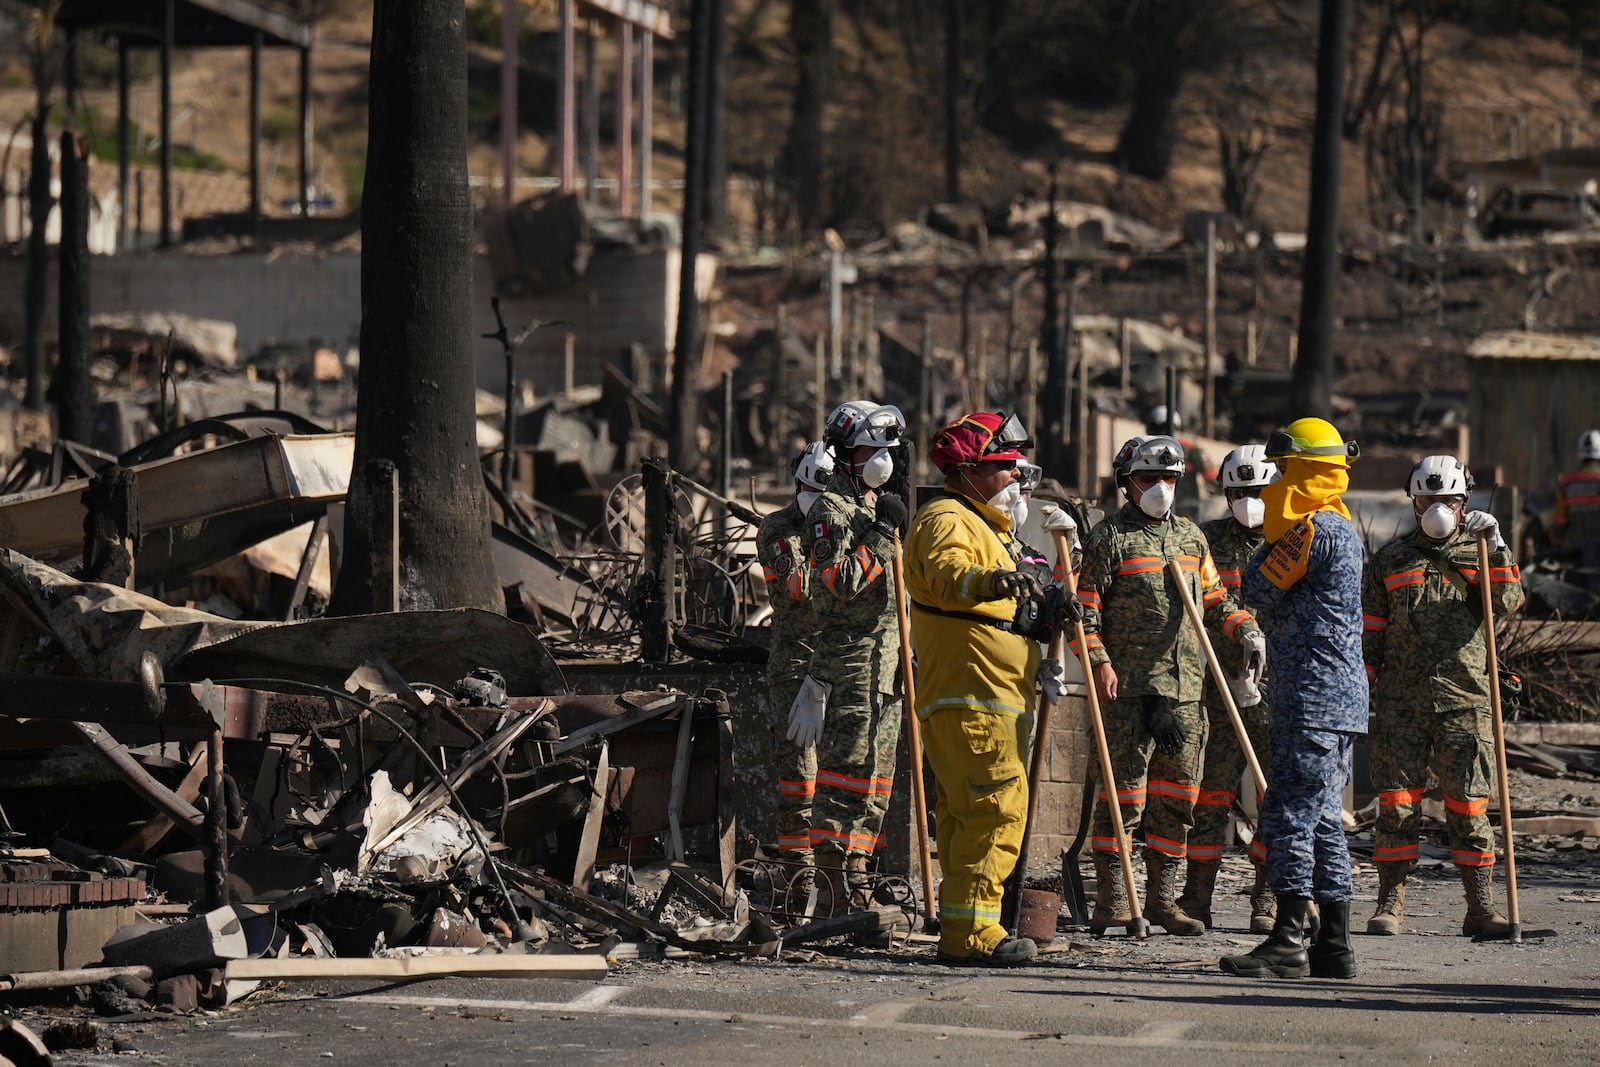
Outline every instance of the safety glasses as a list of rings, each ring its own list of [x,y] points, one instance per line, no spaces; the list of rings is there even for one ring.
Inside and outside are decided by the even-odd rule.
[[[1353,460],[1359,457],[1360,453],[1359,447],[1355,441],[1349,441],[1342,445],[1331,445],[1313,446],[1283,430],[1277,430],[1269,434],[1266,443],[1266,453],[1269,460],[1292,456],[1311,456],[1344,457]]]
[[[1025,463],[1016,465],[1017,475],[1015,480],[1022,492],[1031,492],[1039,487],[1042,481],[1042,468],[1035,464]],[[998,461],[1002,463],[1015,463],[1015,461]]]

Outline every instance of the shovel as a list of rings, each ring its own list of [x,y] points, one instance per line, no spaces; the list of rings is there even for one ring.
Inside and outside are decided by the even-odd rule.
[[[936,933],[939,927],[930,850],[927,833],[928,822],[923,772],[923,758],[919,721],[916,715],[912,649],[908,617],[902,546],[897,532],[894,542],[892,563],[900,641],[903,695],[908,747],[908,759],[911,767],[912,793],[919,863],[924,895],[924,933]]]
[[[1085,681],[1085,688],[1099,761],[1102,784],[1107,798],[1106,805],[1112,826],[1132,917],[1127,926],[1128,931],[1141,940],[1149,936],[1149,922],[1143,917],[1130,854],[1130,843],[1125,836],[1109,749],[1084,628],[1081,617],[1074,623],[1079,658]],[[1062,567],[1068,592],[1075,598],[1077,594],[1076,577],[1071,568],[1069,555],[1061,555]]]
[[[1498,657],[1490,576],[1489,546],[1486,532],[1476,536],[1479,571],[1479,587],[1481,596],[1496,762],[1497,785],[1501,815],[1501,831],[1504,850],[1509,931],[1505,934],[1481,934],[1474,937],[1474,941],[1508,940],[1514,944],[1522,944],[1525,936],[1521,929],[1513,834],[1512,811],[1504,733],[1503,711],[1499,686]],[[1527,931],[1526,936],[1543,938],[1556,936],[1553,928]]]

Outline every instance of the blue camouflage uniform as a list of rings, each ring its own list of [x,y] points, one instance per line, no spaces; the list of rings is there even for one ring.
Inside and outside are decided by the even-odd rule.
[[[1362,584],[1364,548],[1355,526],[1340,514],[1324,510],[1300,520],[1286,535],[1256,551],[1242,577],[1242,600],[1257,616],[1268,640],[1271,770],[1261,814],[1261,834],[1271,845],[1267,859],[1269,884],[1278,896],[1312,898],[1325,903],[1348,901],[1353,895],[1348,848],[1341,820],[1343,791],[1351,776],[1353,739],[1367,732],[1368,692],[1362,652]]]

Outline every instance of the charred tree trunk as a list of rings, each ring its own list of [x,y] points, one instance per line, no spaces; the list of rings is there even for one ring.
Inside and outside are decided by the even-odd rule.
[[[1136,30],[1142,41],[1131,112],[1121,132],[1115,154],[1116,162],[1129,173],[1150,180],[1163,180],[1170,166],[1176,139],[1174,108],[1183,81],[1187,59],[1181,40],[1195,14],[1194,6],[1185,2],[1144,7],[1149,14],[1138,20]]]
[[[963,0],[945,0],[945,199],[953,203],[961,198],[960,174],[962,153],[961,124],[961,99],[964,91],[962,65],[963,44],[962,40]]]
[[[49,265],[46,235],[48,219],[54,203],[50,189],[50,165],[48,155],[47,108],[41,107],[34,116],[31,125],[32,141],[28,190],[30,229],[27,250],[27,267],[24,298],[24,350],[28,373],[25,407],[33,411],[44,411],[46,404],[46,362],[44,342],[44,324]]]
[[[1321,0],[1317,69],[1316,113],[1311,168],[1311,189],[1296,362],[1292,370],[1290,419],[1305,416],[1330,417],[1334,362],[1334,332],[1339,271],[1338,221],[1344,93],[1343,88],[1350,14],[1350,0]]]
[[[89,203],[87,147],[83,138],[71,129],[61,135],[61,178],[58,317],[58,359],[50,395],[58,409],[58,438],[90,444],[92,433],[92,401],[88,368],[90,312],[89,303],[89,279],[90,259],[88,245]]]
[[[369,137],[362,205],[362,352],[355,471],[384,459],[397,465],[400,484],[401,609],[473,607],[502,612],[504,601],[490,556],[490,524],[476,441],[470,319],[472,234],[466,163],[466,48],[463,10],[458,2],[377,0],[374,11],[369,88]],[[345,559],[331,605],[335,615],[374,611],[377,596],[370,564],[377,533],[388,520],[364,480],[353,479],[347,505]]]
[[[708,11],[709,25],[706,92],[707,104],[705,171],[705,214],[707,231],[715,238],[725,237],[727,228],[727,190],[728,168],[726,108],[727,64],[728,57],[726,0],[709,0]]]
[[[821,224],[823,207],[819,193],[823,183],[823,116],[831,94],[833,67],[833,33],[840,0],[791,0],[790,37],[794,49],[797,75],[793,98],[791,123],[783,153],[783,163],[794,197],[798,221],[803,231],[813,231]]]
[[[699,473],[700,453],[698,445],[700,336],[698,295],[696,289],[696,261],[703,241],[706,219],[707,132],[710,54],[713,42],[710,21],[715,0],[693,0],[689,47],[688,107],[685,150],[685,171],[678,315],[674,340],[670,427],[668,447],[670,461],[677,470]]]

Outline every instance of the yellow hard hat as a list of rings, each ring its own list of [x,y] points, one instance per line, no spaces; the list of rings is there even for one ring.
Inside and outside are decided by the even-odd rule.
[[[1285,428],[1269,434],[1266,444],[1266,457],[1274,460],[1289,457],[1295,457],[1348,467],[1349,461],[1359,457],[1359,447],[1354,441],[1346,442],[1332,424],[1322,418],[1306,417],[1294,421]]]

